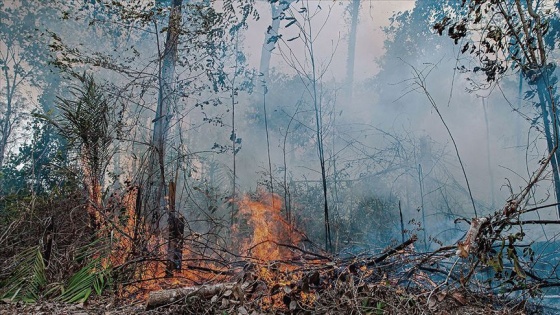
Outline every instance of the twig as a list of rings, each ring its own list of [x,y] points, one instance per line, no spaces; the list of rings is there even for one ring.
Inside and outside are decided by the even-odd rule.
[[[438,115],[444,126],[452,142],[460,165],[466,182],[467,188],[469,195],[473,208],[475,217],[478,217],[476,206],[474,200],[465,168],[460,155],[457,144],[452,134],[437,105],[435,101],[429,92],[425,84],[426,75],[424,75],[413,66],[409,64],[409,65],[413,70],[416,76],[416,83],[422,90],[428,99],[430,103]]]
[[[426,303],[426,305],[428,305],[431,297],[435,291],[444,285],[447,285],[449,282],[450,277],[451,279],[452,273],[460,258],[458,257],[453,264],[448,273],[446,279],[432,290],[428,296]]]

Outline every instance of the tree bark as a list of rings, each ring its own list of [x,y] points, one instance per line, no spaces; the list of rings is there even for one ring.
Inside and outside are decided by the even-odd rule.
[[[164,51],[161,57],[159,80],[159,91],[158,100],[155,117],[153,121],[154,125],[152,141],[152,150],[148,167],[148,191],[146,195],[145,210],[144,216],[151,217],[151,225],[154,230],[159,230],[159,222],[163,215],[166,204],[165,196],[166,192],[165,170],[166,144],[174,101],[175,77],[175,68],[177,57],[178,43],[181,27],[181,12],[182,0],[173,0],[172,3]]]
[[[185,224],[183,218],[177,215],[175,206],[176,194],[176,182],[169,182],[169,193],[168,200],[169,204],[168,225],[168,247],[167,256],[168,256],[166,268],[166,277],[172,277],[175,270],[181,270],[182,266],[182,255],[184,231]]]

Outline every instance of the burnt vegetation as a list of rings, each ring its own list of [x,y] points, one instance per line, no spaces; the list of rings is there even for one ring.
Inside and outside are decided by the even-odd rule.
[[[323,2],[295,0],[160,1],[67,1],[39,2],[17,0],[0,6],[0,313],[201,314],[544,314],[557,312],[560,262],[558,232],[560,209],[560,154],[558,150],[557,82],[560,22],[560,4],[553,1],[509,0],[419,1],[409,8],[401,8],[383,25],[384,53],[376,62],[376,72],[357,79],[358,29],[367,9],[364,1]],[[471,117],[455,104],[482,98],[483,108],[466,108],[483,125],[469,126],[467,134],[486,129],[486,148],[457,130]],[[491,120],[487,111],[505,112],[486,105],[491,99],[521,121],[517,126],[502,117]],[[348,25],[348,38],[328,38],[337,13]],[[503,148],[491,147],[490,128],[499,129]],[[257,52],[247,53],[256,33],[265,34]],[[341,57],[346,78],[329,78]],[[506,170],[513,179],[495,180],[496,169]],[[349,41],[343,58],[336,52],[340,42]],[[444,67],[452,83],[437,77]],[[265,29],[254,30],[264,16],[267,20]],[[491,161],[492,155],[500,155],[500,163]],[[257,67],[250,54],[260,56]],[[325,50],[324,35],[331,46]]]

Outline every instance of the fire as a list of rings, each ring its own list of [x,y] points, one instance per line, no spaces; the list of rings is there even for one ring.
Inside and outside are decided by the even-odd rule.
[[[288,288],[302,278],[300,273],[293,273],[295,266],[292,262],[296,258],[292,248],[302,241],[302,237],[290,223],[286,221],[282,215],[282,201],[278,195],[260,192],[255,199],[246,194],[238,203],[239,209],[239,223],[234,228],[240,240],[240,253],[255,261],[255,275],[267,284],[269,288]],[[269,296],[263,296],[259,301],[260,305],[265,309],[281,308],[285,306],[281,294],[271,292]]]
[[[166,272],[167,247],[168,241],[164,235],[168,235],[166,231],[153,232],[149,225],[141,216],[137,208],[138,194],[138,188],[130,187],[121,198],[116,198],[115,202],[120,210],[112,220],[112,225],[101,225],[106,228],[100,232],[111,236],[111,253],[104,261],[104,266],[116,268],[124,266],[130,266],[129,270],[133,270],[129,283],[120,293],[125,296],[146,299],[148,292],[175,287],[192,285],[196,283],[204,283],[212,281],[222,281],[226,277],[219,275],[220,271],[226,271],[205,261],[205,257],[201,257],[192,252],[187,245],[182,248],[183,261],[195,260],[198,270],[193,270],[184,265],[182,270],[175,272],[174,277],[167,277]],[[204,272],[205,268],[214,272]]]
[[[208,257],[188,245],[197,240],[195,235],[186,235],[183,248],[183,267],[181,271],[176,271],[172,277],[166,277],[167,238],[165,232],[157,233],[150,232],[148,224],[141,218],[137,208],[138,190],[131,186],[121,197],[115,197],[111,224],[99,224],[104,228],[99,232],[111,238],[111,253],[104,261],[104,267],[117,268],[120,272],[130,270],[128,284],[122,288],[121,295],[143,299],[152,291],[196,284],[228,281],[232,271],[227,269],[227,261],[218,264],[212,263],[212,257]],[[291,262],[297,257],[293,249],[301,242],[302,236],[284,218],[282,212],[282,201],[278,195],[260,193],[257,198],[246,195],[237,203],[239,207],[238,222],[233,228],[233,243],[241,255],[251,260],[254,265],[254,274],[271,286],[289,286],[298,281],[291,272],[295,267]],[[280,307],[282,304],[281,295],[273,295],[263,299],[263,303]]]
[[[130,187],[121,198],[115,197],[114,201],[116,205],[121,205],[120,210],[112,214],[115,216],[112,220],[113,224],[109,225],[102,224],[106,229],[99,232],[110,236],[111,242],[111,253],[104,261],[104,266],[115,268],[126,266],[138,256],[150,256],[154,258],[163,255],[162,246],[158,245],[163,241],[159,237],[148,232],[149,228],[145,222],[139,216],[137,207],[138,189],[135,187]],[[149,260],[145,262],[140,262],[129,266],[134,271],[131,281],[139,281],[139,286],[130,286],[121,292],[126,295],[135,295],[143,299],[145,291],[158,288],[153,279],[161,278],[165,267],[163,263],[157,259]]]
[[[292,245],[301,242],[301,236],[297,234],[293,227],[281,216],[282,202],[279,196],[275,194],[270,194],[260,193],[258,200],[254,200],[246,194],[238,203],[240,215],[247,220],[247,225],[249,229],[249,237],[246,237],[241,243],[241,253],[263,262],[278,260],[288,260],[293,258],[293,253],[290,249],[282,245]]]

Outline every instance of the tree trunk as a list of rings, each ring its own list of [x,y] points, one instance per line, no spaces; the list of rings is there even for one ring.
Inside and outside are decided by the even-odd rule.
[[[346,87],[346,97],[348,102],[351,103],[352,99],[353,89],[354,76],[355,58],[355,54],[358,20],[359,14],[360,0],[353,0],[351,4],[350,14],[351,16],[351,28],[349,33],[348,50],[347,66]]]
[[[172,277],[175,270],[181,270],[182,266],[182,255],[184,231],[185,224],[183,218],[177,215],[175,206],[176,194],[176,182],[169,182],[169,191],[168,200],[169,204],[168,221],[168,244],[166,272],[166,277]]]
[[[328,200],[327,185],[327,178],[324,151],[324,137],[322,121],[322,106],[317,89],[318,80],[317,77],[317,71],[315,63],[315,56],[313,48],[313,41],[310,41],[309,50],[311,58],[312,76],[312,92],[315,116],[317,146],[320,163],[324,204],[325,243],[325,248],[327,252],[332,252],[333,247],[332,244],[332,240],[330,224]],[[309,26],[311,35],[311,26]]]
[[[174,104],[175,74],[175,66],[177,58],[178,42],[181,26],[181,12],[182,0],[173,0],[172,3],[164,51],[161,57],[159,80],[159,91],[158,100],[155,117],[153,121],[154,125],[152,141],[152,150],[148,167],[148,183],[145,206],[146,206],[144,215],[151,218],[151,225],[154,230],[159,230],[159,222],[164,213],[166,207],[165,192],[166,188],[165,173],[165,156],[166,158],[165,146],[168,135],[172,109]]]
[[[282,10],[277,3],[271,2],[272,24],[267,30],[261,52],[261,58],[260,62],[259,71],[262,76],[261,78],[262,84],[261,86],[265,85],[268,81],[269,77],[269,73],[270,63],[272,51],[275,47],[275,42],[270,39],[274,36],[278,36],[279,27],[280,23],[280,14]]]
[[[491,160],[490,140],[489,123],[488,118],[486,98],[482,97],[482,104],[485,122],[486,136],[487,163],[489,178],[489,183],[490,187],[489,188],[491,195],[491,208],[494,209],[496,204],[495,199],[495,192],[494,177],[492,165]]]
[[[559,166],[560,164],[559,153],[557,149],[558,143],[558,131],[557,126],[558,120],[554,112],[550,113],[551,120],[549,120],[549,115],[548,108],[552,109],[555,104],[547,97],[546,86],[543,75],[542,73],[537,80],[537,92],[539,100],[539,103],[543,120],[543,125],[549,153],[552,153],[555,149],[554,155],[551,159],[551,164],[554,183],[553,181],[557,203],[560,199],[560,179]],[[557,212],[560,217],[560,205],[557,205]]]

